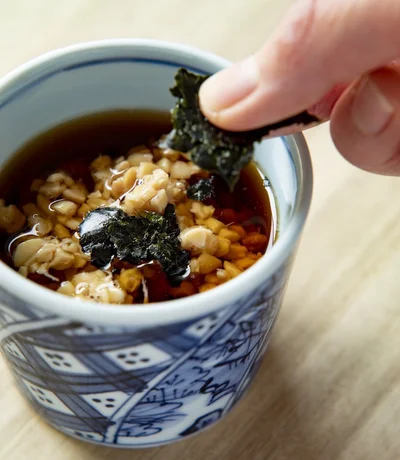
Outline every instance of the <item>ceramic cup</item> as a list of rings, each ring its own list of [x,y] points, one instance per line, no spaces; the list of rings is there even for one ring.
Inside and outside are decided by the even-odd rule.
[[[187,298],[154,304],[131,306],[102,305],[76,300],[48,290],[24,278],[1,262],[0,267],[0,338],[2,350],[22,394],[50,425],[73,437],[109,446],[140,447],[155,446],[179,440],[198,432],[220,420],[238,403],[252,380],[265,351],[281,302],[311,200],[312,174],[309,155],[303,136],[296,136],[265,141],[256,148],[255,160],[269,180],[277,204],[279,236],[273,248],[253,266],[236,278],[210,291]],[[173,85],[175,71],[182,66],[199,73],[213,73],[228,65],[227,61],[212,54],[181,45],[149,40],[112,40],[78,45],[52,52],[27,63],[0,80],[0,168],[8,161],[15,151],[34,136],[62,122],[95,112],[127,108],[169,110],[175,103],[168,89]]]

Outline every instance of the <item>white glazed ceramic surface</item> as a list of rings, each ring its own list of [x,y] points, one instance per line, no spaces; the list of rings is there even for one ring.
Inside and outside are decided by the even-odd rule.
[[[256,149],[255,160],[271,182],[279,212],[279,239],[272,249],[257,263],[237,278],[211,291],[185,299],[135,307],[99,305],[68,298],[45,289],[23,278],[4,264],[0,263],[0,338],[2,348],[23,393],[50,424],[70,435],[95,442],[126,447],[153,446],[177,440],[197,432],[218,420],[239,400],[252,378],[263,354],[280,305],[292,262],[310,204],[312,185],[310,158],[302,136],[265,141]],[[80,45],[50,53],[21,67],[0,81],[0,167],[29,139],[57,124],[93,112],[123,108],[169,110],[174,102],[169,90],[179,67],[203,73],[213,73],[228,64],[225,60],[201,51],[179,45],[145,40],[117,40]]]

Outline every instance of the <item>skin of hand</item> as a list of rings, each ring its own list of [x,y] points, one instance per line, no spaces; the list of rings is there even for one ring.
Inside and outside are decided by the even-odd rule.
[[[217,73],[205,81],[200,90],[200,106],[205,116],[215,125],[233,131],[243,131],[271,124],[306,110],[322,121],[331,120],[331,134],[337,148],[348,161],[365,170],[379,174],[400,175],[400,62],[395,62],[400,56],[400,0],[329,0],[301,0],[296,3],[268,42],[253,55]],[[304,127],[292,127],[292,132]]]

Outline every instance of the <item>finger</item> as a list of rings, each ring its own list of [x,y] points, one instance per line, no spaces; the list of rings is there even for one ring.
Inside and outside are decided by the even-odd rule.
[[[337,85],[323,97],[320,101],[304,111],[294,116],[289,117],[279,121],[280,122],[269,124],[263,128],[263,132],[265,132],[264,139],[268,138],[293,134],[316,126],[330,119],[333,108],[340,97],[348,87],[350,85],[345,84],[341,85]]]
[[[316,104],[315,104],[305,111],[293,117],[282,120],[280,122],[268,125],[263,131],[267,134],[262,138],[266,139],[272,137],[283,136],[293,134],[316,126],[323,122],[328,121],[331,117],[332,112],[338,100],[350,85],[346,84],[337,85],[330,91]],[[388,68],[398,69],[400,72],[400,62],[393,62]]]
[[[365,170],[381,174],[394,175],[400,175],[400,71],[391,67],[377,71],[363,77],[345,92],[336,105],[332,115],[331,127],[332,137],[338,149],[349,162]]]
[[[378,8],[374,0],[303,0],[297,4],[271,39],[262,49],[242,62],[238,63],[210,78],[204,83],[200,91],[200,102],[203,112],[211,122],[226,129],[235,130],[244,130],[260,127],[288,117],[318,104],[335,86],[349,83],[362,74],[386,65],[400,55],[400,36],[398,29],[400,14],[400,2],[396,0],[380,0]]]

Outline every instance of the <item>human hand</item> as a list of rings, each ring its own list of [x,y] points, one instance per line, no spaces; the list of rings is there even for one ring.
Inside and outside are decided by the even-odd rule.
[[[400,175],[400,64],[395,61],[400,55],[400,0],[336,0],[300,0],[292,9],[279,28],[263,48],[247,59],[219,72],[204,83],[200,91],[200,104],[203,112],[210,121],[221,128],[237,131],[252,129],[276,122],[306,110],[324,121],[331,119],[331,135],[338,149],[348,161],[363,169],[380,174]],[[291,132],[299,130],[299,126],[291,127]]]

